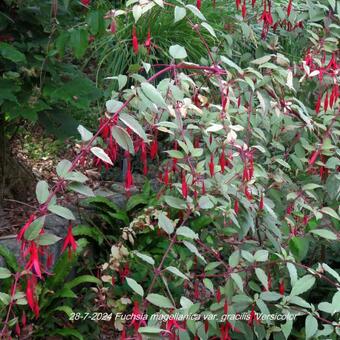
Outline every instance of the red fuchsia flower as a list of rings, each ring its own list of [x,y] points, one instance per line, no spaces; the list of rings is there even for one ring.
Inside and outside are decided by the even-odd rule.
[[[221,292],[219,286],[216,292],[216,297],[217,303],[220,303],[221,299]]]
[[[116,161],[117,157],[117,144],[113,138],[111,133],[110,133],[108,146],[106,150],[106,152],[110,158],[113,164]]]
[[[195,281],[194,286],[194,297],[196,300],[199,299],[200,294],[199,291],[199,286],[198,281]]]
[[[331,95],[330,96],[330,100],[329,102],[330,108],[333,108],[334,103],[336,102],[339,96],[339,88],[338,84],[335,84],[332,89]]]
[[[236,5],[237,9],[240,9],[241,4],[241,0],[236,0]]]
[[[25,311],[22,313],[21,322],[24,327],[26,326],[27,319],[26,316]]]
[[[203,179],[202,184],[202,195],[205,195],[206,192],[205,183]]]
[[[329,63],[326,68],[332,70],[336,70],[338,67],[336,59],[336,53],[334,52],[333,51],[332,56],[329,62]]]
[[[109,121],[108,123],[109,119],[106,117],[101,117],[99,121],[99,128],[101,137],[105,140],[111,133],[111,127]]]
[[[322,94],[320,93],[318,97],[318,99],[315,106],[315,110],[317,114],[320,112],[321,104]]]
[[[182,196],[186,199],[188,195],[188,188],[186,180],[186,177],[184,172],[182,172]]]
[[[206,334],[208,333],[209,329],[209,321],[208,320],[204,320],[204,330]]]
[[[239,204],[238,200],[235,200],[234,205],[234,209],[236,216],[238,214],[239,210]]]
[[[268,2],[264,1],[264,5],[262,14],[260,18],[261,21],[263,21],[263,27],[261,37],[262,39],[266,39],[267,36],[269,31],[269,27],[273,24],[273,21],[270,5],[267,11],[267,3]]]
[[[308,224],[308,220],[309,220],[307,215],[304,215],[303,218],[303,224],[306,225]]]
[[[21,241],[23,240],[24,235],[26,231],[32,223],[36,218],[36,217],[33,213],[29,218],[25,224],[21,229],[17,236],[17,239]]]
[[[182,325],[179,324],[175,318],[171,318],[171,317],[167,320],[166,325],[166,331],[169,333],[175,334],[173,333],[177,330],[175,329],[181,330],[185,330]],[[173,339],[177,339],[176,337]]]
[[[39,317],[39,307],[35,293],[36,289],[37,281],[35,276],[33,275],[31,275],[27,277],[26,294],[27,303],[37,318]],[[26,314],[25,316],[25,325],[26,323]],[[23,324],[24,326],[24,321]]]
[[[119,274],[121,282],[123,283],[126,278],[129,274],[130,273],[129,264],[127,263],[125,263],[124,267],[119,269]]]
[[[90,4],[91,0],[81,0],[81,2],[84,6],[88,6]]]
[[[133,184],[133,179],[132,172],[131,161],[130,157],[127,157],[127,169],[125,181],[125,190],[128,192]]]
[[[120,340],[126,340],[127,339],[126,334],[126,330],[124,326],[121,334]]]
[[[134,24],[132,32],[132,40],[133,50],[136,55],[138,54],[139,47],[138,46],[138,41],[136,33],[136,28]]]
[[[196,2],[196,6],[200,11],[201,7],[201,0],[197,0]]]
[[[116,24],[116,22],[113,18],[110,25],[110,32],[113,34],[115,34],[117,29]]]
[[[164,174],[164,176],[163,181],[166,186],[168,186],[169,182],[169,172],[168,168],[166,168]]]
[[[268,289],[266,290],[270,290],[272,286],[272,278],[270,273],[268,273],[268,279],[267,283]]]
[[[17,322],[15,328],[16,335],[17,334],[20,338],[21,331],[19,322]]]
[[[246,1],[244,0],[243,2],[241,12],[242,10],[242,17],[245,18],[247,14]]]
[[[293,206],[291,204],[287,207],[286,212],[289,216],[291,214],[293,210]]]
[[[151,42],[151,35],[150,28],[148,29],[147,38],[144,44],[144,45],[146,48],[148,52],[148,54],[150,54]]]
[[[251,3],[253,9],[256,3],[256,0],[252,0]]]
[[[254,321],[257,321],[255,322],[259,323],[259,321],[255,311],[255,307],[253,306],[251,311],[250,313],[250,317],[248,321],[248,325],[251,326],[253,326]]]
[[[222,152],[219,159],[219,164],[221,168],[221,173],[223,174],[225,170],[226,163],[225,152],[223,148],[222,151]]]
[[[228,305],[227,300],[225,300],[223,310],[224,310],[224,314],[227,315],[228,313],[229,306]]]
[[[215,168],[214,161],[214,155],[212,154],[211,153],[209,165],[210,176],[213,177],[214,175],[214,166]]]
[[[261,196],[259,204],[259,210],[261,210],[261,212],[264,208],[264,201],[263,194],[261,194]]]
[[[291,13],[292,7],[292,0],[289,0],[289,2],[287,8],[287,17],[289,17]]]
[[[141,159],[143,166],[143,173],[146,177],[148,171],[147,164],[147,149],[146,145],[142,139],[141,144]]]
[[[282,279],[279,284],[279,293],[283,296],[285,292],[285,289],[284,280]]]
[[[231,324],[227,321],[226,323],[221,325],[220,327],[220,331],[221,335],[220,336],[220,340],[231,340],[230,333],[229,335],[230,326]]]
[[[141,326],[146,326],[146,321],[142,318],[143,315],[139,308],[139,304],[137,300],[136,302],[135,300],[134,305],[132,312],[132,320],[129,326],[130,328],[132,325],[136,333]]]
[[[72,232],[72,224],[70,223],[68,227],[68,231],[65,239],[63,244],[62,251],[63,253],[68,247],[69,255],[71,255],[71,251],[76,251],[77,247],[77,245]]]
[[[38,252],[38,248],[35,243],[36,242],[32,241],[28,250],[28,254],[30,255],[29,261],[27,263],[25,267],[26,270],[32,270],[32,267],[34,270],[36,275],[40,278],[42,278],[41,270],[40,267],[41,265],[40,264]]]
[[[152,141],[150,150],[150,154],[151,160],[154,160],[157,155],[158,151],[158,146],[157,135],[153,141]]]
[[[106,171],[108,171],[108,169],[109,169],[111,165],[108,163],[103,161],[98,157],[95,156],[93,159],[93,165],[97,167],[99,170],[104,166]]]
[[[248,187],[246,185],[244,191],[244,192],[247,199],[250,201],[253,199],[253,196],[252,196],[250,191]]]
[[[320,153],[320,150],[315,150],[312,154],[310,158],[308,163],[310,164],[308,165],[313,165],[317,159]]]
[[[324,101],[324,112],[327,112],[328,108],[328,92],[326,92],[326,95]]]

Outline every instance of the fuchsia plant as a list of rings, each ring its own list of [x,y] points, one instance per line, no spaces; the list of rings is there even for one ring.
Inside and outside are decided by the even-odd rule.
[[[51,189],[44,180],[37,184],[37,196],[40,206],[19,232],[18,240],[22,242],[23,257],[27,259],[24,271],[13,275],[15,279],[9,298],[8,310],[2,331],[3,336],[9,334],[8,322],[13,311],[18,283],[26,279],[26,300],[35,317],[39,317],[39,303],[36,290],[38,278],[50,275],[48,265],[41,262],[42,255],[47,253],[47,247],[59,240],[44,232],[46,214],[52,213],[71,221],[75,219],[73,212],[59,204],[56,195],[67,188],[92,197],[93,191],[84,184],[87,179],[77,168],[82,169],[92,153],[94,165],[108,169],[115,166],[120,155],[126,160],[125,188],[128,193],[134,184],[133,171],[135,162],[141,162],[144,176],[148,175],[150,164],[155,163],[159,169],[159,181],[163,186],[158,195],[159,204],[152,220],[161,232],[157,234],[167,245],[163,254],[156,259],[154,255],[131,251],[127,255],[133,265],[139,259],[152,275],[137,282],[138,274],[128,262],[113,266],[112,261],[123,246],[123,240],[116,246],[102,273],[113,277],[105,294],[115,300],[120,298],[112,288],[119,284],[133,292],[132,322],[119,325],[121,339],[141,338],[141,334],[158,334],[177,340],[180,336],[197,339],[229,339],[256,335],[261,339],[278,333],[288,339],[293,329],[292,319],[283,323],[259,320],[258,313],[293,313],[304,317],[305,337],[339,335],[339,323],[332,317],[339,312],[340,275],[324,261],[308,266],[300,262],[304,238],[336,242],[340,232],[332,222],[340,220],[334,204],[338,197],[327,184],[328,178],[339,184],[337,148],[334,142],[337,133],[339,112],[339,54],[335,47],[329,47],[330,36],[315,42],[299,65],[292,64],[282,51],[274,50],[248,62],[247,67],[241,67],[217,48],[211,49],[199,32],[206,28],[215,38],[217,33],[200,12],[201,2],[197,1],[195,6],[178,4],[174,13],[191,13],[199,23],[188,22],[206,47],[209,61],[201,65],[190,63],[185,49],[178,45],[171,45],[168,52],[172,62],[146,79],[140,74],[131,75],[135,85],[121,90],[106,103],[106,114],[100,119],[98,131],[94,134],[82,126],[78,128],[83,142],[81,150],[73,162],[62,160],[57,167],[58,180]],[[302,27],[302,21],[281,23],[273,19],[274,2],[265,0],[261,4],[251,1],[257,22],[262,22],[261,39],[267,39],[271,28],[275,31],[280,24],[289,31]],[[171,314],[215,313],[222,321],[196,320],[170,320],[152,323],[138,318],[153,311]],[[301,297],[318,282],[322,281],[333,287],[331,299],[319,301],[317,306]],[[315,107],[304,101],[301,88],[316,77],[318,88],[311,95],[317,98]],[[78,248],[70,225],[61,250],[73,252]],[[221,315],[238,315],[244,311],[250,312],[247,322],[221,319]],[[246,1],[236,1],[236,7],[245,22],[250,16]],[[133,26],[131,43],[133,54],[139,54],[136,22]],[[289,19],[294,12],[293,1],[289,0],[286,10]],[[150,54],[151,34],[149,29],[144,44]],[[311,218],[317,223],[328,221],[327,227],[308,225]],[[197,218],[206,218],[210,221],[202,227],[198,226]],[[147,222],[144,229],[153,230],[154,226]],[[149,74],[148,65],[144,63],[143,71]],[[175,289],[181,289],[181,296],[174,295]],[[171,286],[173,276],[179,284]],[[329,190],[328,197],[323,195],[322,190]],[[325,86],[332,82],[332,90]],[[161,294],[154,293],[156,286]]]

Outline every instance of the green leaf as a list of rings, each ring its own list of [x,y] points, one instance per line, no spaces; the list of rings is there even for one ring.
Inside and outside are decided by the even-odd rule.
[[[9,294],[8,294],[1,292],[0,293],[0,302],[5,305],[5,306],[9,304],[11,299]]]
[[[164,201],[171,207],[173,208],[180,209],[185,209],[186,207],[186,202],[182,199],[177,197],[169,196],[163,196]]]
[[[191,229],[185,226],[181,226],[176,230],[176,234],[182,236],[184,236],[191,239],[198,239],[198,234],[196,233]]]
[[[315,230],[311,230],[310,232],[326,239],[331,240],[337,240],[337,235],[333,232],[329,230],[325,229],[313,229]]]
[[[140,327],[138,330],[139,333],[144,334],[158,334],[162,332],[166,332],[166,330],[155,327],[147,326],[143,327]]]
[[[147,141],[147,137],[142,127],[138,121],[133,117],[130,115],[125,113],[121,113],[119,116],[119,119],[128,127],[133,131],[140,137],[145,141]]]
[[[285,324],[281,325],[281,329],[286,339],[288,340],[292,330],[293,326],[293,321],[288,319]]]
[[[113,165],[113,164],[110,158],[105,152],[104,150],[98,147],[92,147],[91,150],[92,153],[97,157],[106,163]]]
[[[144,291],[142,286],[137,283],[134,279],[130,278],[127,277],[126,279],[127,283],[131,289],[139,295],[143,297],[144,295]]]
[[[73,312],[73,309],[70,307],[66,305],[62,306],[59,306],[52,310],[55,311],[59,311],[63,312],[70,318]]]
[[[83,125],[79,125],[77,128],[78,131],[80,135],[83,142],[87,142],[87,141],[91,140],[92,136],[93,138],[93,133],[86,129]]]
[[[123,105],[123,103],[119,101],[113,99],[109,99],[111,100],[106,101],[106,108],[109,113],[115,113],[120,110]]]
[[[128,201],[126,205],[126,211],[130,211],[136,207],[136,206],[141,205],[146,205],[148,202],[148,198],[147,200],[146,195],[142,194],[137,194],[132,196],[131,196]]]
[[[173,221],[168,218],[164,213],[159,213],[158,217],[158,221],[159,227],[163,229],[168,235],[172,234],[174,230],[174,226]]]
[[[292,288],[290,295],[291,296],[296,296],[301,294],[307,291],[314,285],[315,281],[315,277],[311,275],[308,274],[297,280],[293,287]]]
[[[175,267],[171,266],[167,267],[164,269],[172,273],[177,276],[182,278],[186,280],[189,280],[189,278],[179,270]]]
[[[67,174],[70,169],[72,165],[72,163],[68,160],[63,160],[59,162],[56,168],[57,175],[62,178]]]
[[[174,307],[171,302],[167,297],[157,294],[152,294],[154,293],[150,294],[146,297],[146,300],[158,307],[163,308],[174,308]]]
[[[255,261],[262,262],[264,262],[268,260],[268,251],[263,249],[261,249],[255,252],[254,257]]]
[[[327,214],[332,217],[338,220],[340,220],[340,218],[336,212],[334,211],[335,210],[329,207],[323,207],[321,210],[321,212]]]
[[[169,150],[165,151],[171,158],[180,159],[184,158],[184,156],[182,152],[177,150]]]
[[[78,59],[82,57],[84,54],[87,48],[88,44],[88,32],[83,29],[74,29],[71,31],[70,40],[70,44],[72,47],[74,54]]]
[[[48,185],[47,182],[42,180],[43,181],[39,181],[36,186],[36,196],[39,203],[41,204],[45,203],[49,195]]]
[[[0,268],[0,279],[5,279],[11,277],[11,273],[7,268],[1,267]]]
[[[167,107],[166,103],[164,99],[158,90],[152,85],[148,83],[144,82],[145,83],[141,83],[141,89],[144,95],[153,103],[162,108],[167,109]]]
[[[84,339],[80,332],[73,328],[61,328],[63,329],[52,330],[54,331],[50,334],[53,335],[60,335],[64,337],[69,339],[73,337],[78,338],[76,339],[82,340]]]
[[[211,35],[216,38],[216,34],[214,30],[211,25],[210,25],[206,22],[204,22],[200,25],[205,28],[206,28]]]
[[[64,177],[66,180],[73,181],[77,182],[82,183],[86,182],[88,179],[88,177],[87,177],[83,174],[78,171],[74,171],[66,173]]]
[[[101,245],[104,239],[104,235],[103,234],[97,227],[92,226],[80,225],[75,226],[72,231],[74,236],[87,236],[98,242],[99,245]]]
[[[317,320],[313,315],[309,314],[306,318],[305,323],[305,329],[306,339],[308,339],[310,338],[317,332],[318,328],[318,324]]]
[[[261,299],[265,301],[276,301],[282,298],[281,294],[275,292],[271,292],[267,291],[266,292],[262,292],[260,296]]]
[[[68,220],[75,220],[75,216],[73,215],[72,211],[67,208],[63,207],[64,206],[54,205],[49,205],[48,208],[49,211],[55,214]]]
[[[186,15],[186,10],[185,8],[176,6],[174,12],[174,21],[175,23],[183,19]]]
[[[289,241],[289,248],[296,257],[300,260],[301,260],[305,258],[308,252],[309,246],[309,240],[301,237],[292,237]]]
[[[241,74],[243,74],[243,70],[236,64],[231,60],[224,56],[221,56],[221,61],[229,66],[233,68],[239,72]]]
[[[230,266],[233,268],[234,268],[239,264],[240,258],[240,252],[239,250],[235,250],[229,257],[228,261]]]
[[[15,63],[26,63],[26,59],[25,55],[12,45],[2,42],[0,42],[0,54],[1,54],[3,58],[7,59]]]
[[[49,233],[45,233],[41,235],[40,235],[38,240],[38,244],[42,246],[45,246],[54,244],[60,240],[61,238],[53,234]]]
[[[194,254],[198,257],[205,263],[207,263],[203,256],[200,254],[196,246],[191,243],[186,241],[182,241],[185,246]]]
[[[19,267],[17,261],[17,260],[13,253],[6,247],[0,244],[0,255],[4,260],[7,266],[13,270],[15,272],[17,272]]]
[[[135,251],[134,254],[147,263],[152,264],[150,265],[154,265],[155,263],[154,259],[151,257],[145,254],[143,254],[137,251]]]
[[[99,285],[101,284],[101,280],[100,280],[94,276],[90,275],[83,275],[79,276],[69,282],[68,282],[64,285],[67,286],[68,289],[71,289],[81,284],[86,283],[93,283],[97,285]]]
[[[232,272],[231,277],[236,284],[239,289],[243,292],[243,281],[240,275],[236,273],[233,273]]]
[[[266,290],[268,290],[268,278],[266,274],[263,269],[259,268],[256,268],[255,271],[255,273],[257,277],[261,283],[263,287],[265,287]]]
[[[185,59],[187,57],[187,53],[184,47],[183,47],[179,45],[171,45],[169,49],[169,54],[175,59]]]
[[[198,201],[199,207],[202,209],[210,209],[214,207],[214,205],[208,196],[201,196]]]
[[[96,196],[90,187],[85,185],[81,183],[71,183],[68,185],[68,189],[69,189],[76,192],[88,197],[91,197]]]
[[[187,7],[185,8],[188,8],[195,16],[204,21],[206,21],[206,18],[204,16],[197,7],[190,4],[185,6]]]
[[[134,148],[132,140],[130,136],[126,131],[126,130],[121,127],[117,126],[113,126],[112,129],[112,136],[121,148],[122,148],[127,151],[131,154],[134,155]]]
[[[45,221],[45,216],[41,216],[33,221],[25,232],[24,235],[25,239],[28,240],[33,240],[38,237],[39,234],[44,225]]]

